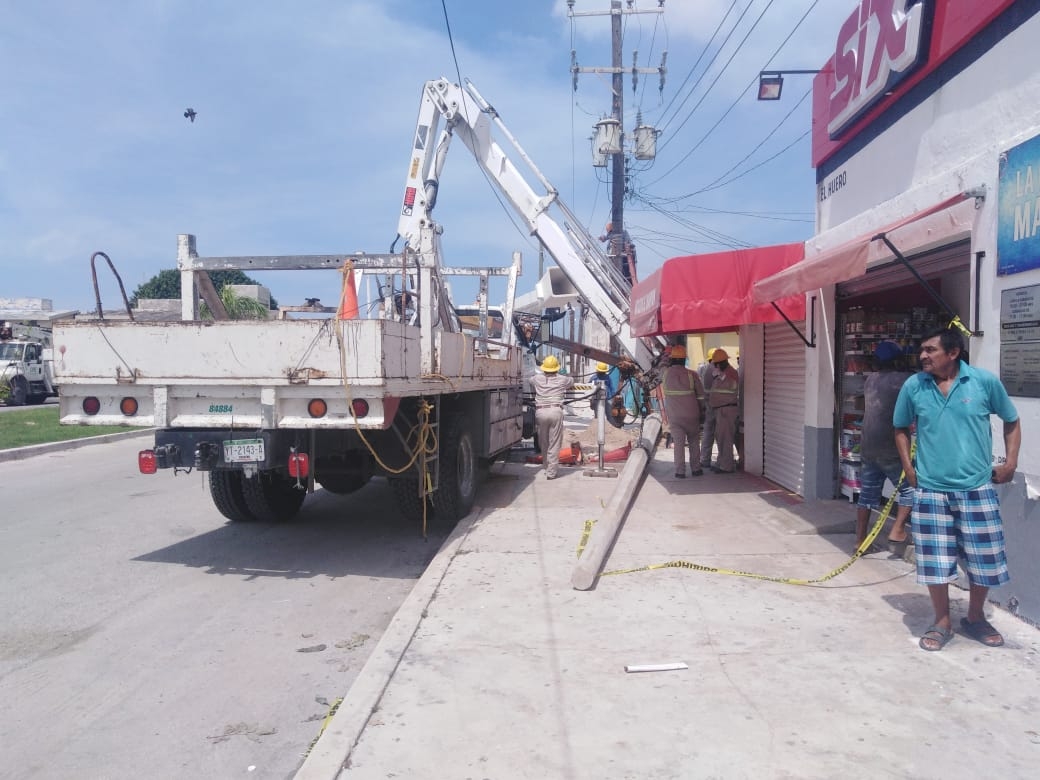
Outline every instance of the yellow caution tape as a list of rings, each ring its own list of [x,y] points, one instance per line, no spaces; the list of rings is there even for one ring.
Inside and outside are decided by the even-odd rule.
[[[599,576],[609,576],[670,568],[680,568],[703,572],[743,577],[784,584],[808,586],[825,582],[838,576],[849,568],[868,551],[882,529],[895,502],[899,487],[906,478],[903,471],[892,495],[881,512],[875,524],[849,560],[822,576],[812,579],[802,579],[773,576],[744,571],[711,566],[684,561],[671,561],[634,568],[604,572]],[[587,542],[594,521],[586,521],[585,528],[578,551],[579,558]]]
[[[329,711],[323,721],[318,733],[308,747],[304,755],[304,759],[309,755],[314,746],[315,746],[344,699],[341,697],[336,699],[330,707]]]
[[[970,338],[972,335],[971,331],[966,328],[958,316],[954,316],[954,318],[949,322],[948,329],[958,329],[966,338]]]
[[[581,556],[591,535],[592,529],[596,521],[595,519],[585,520],[583,532],[577,549],[577,558]]]

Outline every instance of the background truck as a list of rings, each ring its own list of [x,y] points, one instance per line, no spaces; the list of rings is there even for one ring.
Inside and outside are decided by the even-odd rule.
[[[444,280],[449,275],[472,275],[481,279],[475,321],[487,325],[487,283],[494,274],[507,276],[508,290],[500,320],[513,324],[512,304],[521,261],[517,254],[508,268],[451,268],[444,265],[440,245],[441,226],[431,217],[450,140],[458,134],[484,171],[557,262],[573,292],[581,296],[616,342],[616,352],[646,369],[660,362],[651,343],[632,339],[627,328],[627,285],[476,90],[439,79],[424,85],[395,239],[389,254],[208,258],[197,255],[195,236],[179,236],[177,264],[181,275],[181,319],[173,322],[133,322],[105,319],[99,298],[96,319],[58,322],[53,336],[62,353],[55,367],[62,385],[61,420],[63,424],[155,427],[155,445],[138,456],[141,472],[206,470],[213,503],[230,521],[275,520],[293,516],[315,483],[335,493],[352,493],[377,473],[386,475],[402,510],[410,517],[436,516],[451,523],[471,510],[482,469],[523,437],[523,362],[511,327],[497,341],[464,333]],[[212,292],[207,272],[226,269],[271,270],[340,270],[343,274],[342,299],[333,316],[261,321],[223,320],[215,294],[205,298],[218,317],[208,322],[199,318],[199,296]],[[545,192],[538,193],[504,153],[492,130],[509,141]],[[363,275],[379,291],[373,303],[354,314]],[[550,215],[550,208],[563,210],[560,221]]]
[[[3,322],[0,326],[0,400],[8,405],[41,404],[48,398],[58,396],[58,386],[54,379],[50,329]]]

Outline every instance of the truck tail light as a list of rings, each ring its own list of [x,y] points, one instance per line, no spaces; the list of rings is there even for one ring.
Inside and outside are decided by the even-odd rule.
[[[88,415],[92,416],[98,414],[101,405],[99,399],[96,397],[91,396],[84,399],[82,403],[82,410]]]
[[[139,471],[143,474],[155,474],[157,470],[156,456],[154,450],[143,450],[138,452],[138,461]]]
[[[120,411],[126,416],[134,416],[138,410],[138,404],[137,400],[131,397],[124,397],[120,403]]]
[[[351,403],[352,409],[354,414],[357,418],[361,418],[367,416],[369,409],[369,405],[367,401],[363,399],[354,399]]]
[[[288,466],[289,476],[298,479],[306,478],[309,474],[309,457],[307,453],[296,453],[294,452],[289,454]]]
[[[325,401],[321,399],[313,399],[309,401],[307,408],[309,415],[313,418],[320,418],[326,415],[327,411],[327,405]]]

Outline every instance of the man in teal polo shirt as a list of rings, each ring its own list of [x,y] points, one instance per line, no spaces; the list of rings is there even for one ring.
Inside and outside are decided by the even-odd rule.
[[[921,372],[908,379],[899,392],[893,416],[897,449],[909,484],[916,489],[912,519],[914,530],[918,582],[928,586],[936,619],[919,640],[922,650],[940,651],[952,637],[948,584],[957,577],[958,556],[964,559],[970,585],[968,615],[960,621],[964,633],[990,647],[1003,645],[1003,638],[985,618],[984,607],[989,588],[1008,582],[1004,538],[998,500],[993,484],[1011,482],[1016,469],[1021,439],[1019,416],[998,376],[971,366],[961,358],[967,353],[961,332],[950,328],[931,332],[922,342],[920,352]],[[1006,460],[993,467],[990,416],[994,413],[1002,418]],[[916,463],[910,457],[910,426],[916,422]]]

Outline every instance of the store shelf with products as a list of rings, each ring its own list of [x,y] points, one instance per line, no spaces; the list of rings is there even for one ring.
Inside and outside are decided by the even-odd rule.
[[[899,368],[906,371],[918,371],[918,356],[920,341],[924,333],[936,326],[937,314],[924,307],[912,307],[905,311],[889,312],[875,308],[868,311],[861,307],[853,307],[841,314],[841,342],[839,346],[842,363],[839,391],[840,407],[839,411],[840,429],[838,456],[840,475],[840,494],[855,502],[861,487],[860,476],[860,444],[864,405],[864,384],[867,376],[875,371],[877,367],[874,355],[877,344],[884,340],[897,343],[903,352],[897,363]]]

